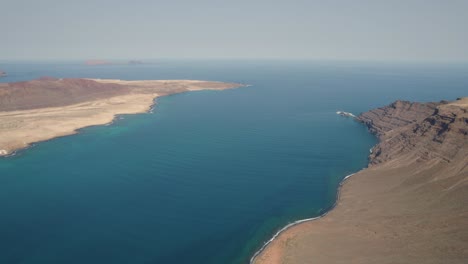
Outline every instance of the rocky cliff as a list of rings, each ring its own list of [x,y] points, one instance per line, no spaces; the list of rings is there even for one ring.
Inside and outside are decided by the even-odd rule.
[[[418,161],[427,160],[434,158],[449,162],[465,147],[466,141],[468,117],[467,110],[463,105],[466,99],[460,99],[452,103],[447,102],[431,103],[413,103],[405,101],[397,101],[388,106],[372,110],[362,114],[357,119],[366,124],[371,132],[377,135],[380,139],[380,143],[374,147],[370,156],[370,165],[382,163],[403,156],[409,161]]]
[[[356,119],[368,125],[370,131],[379,137],[380,143],[374,147],[369,160],[369,167],[357,173],[343,184],[336,207],[325,216],[317,220],[302,223],[289,229],[277,237],[255,260],[255,264],[287,264],[320,263],[338,263],[363,264],[386,263],[422,263],[426,264],[453,263],[459,264],[467,263],[468,257],[468,122],[468,97],[451,102],[427,103],[413,103],[401,101],[362,114]]]

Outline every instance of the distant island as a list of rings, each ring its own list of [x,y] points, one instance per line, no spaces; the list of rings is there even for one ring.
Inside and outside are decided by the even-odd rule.
[[[0,69],[0,77],[3,77],[7,75],[8,74],[4,71],[1,71]]]
[[[369,167],[346,179],[339,191],[336,206],[324,216],[312,221],[303,221],[283,231],[252,258],[251,263],[262,264],[345,263],[466,263],[468,257],[468,96],[452,102],[416,103],[405,101],[396,101],[390,105],[361,114],[356,119],[366,125],[372,133],[378,136],[380,143],[373,147],[369,159]]]
[[[240,84],[194,80],[153,80],[131,81],[104,79],[87,79],[43,77],[37,80],[9,83],[0,83],[0,156],[9,155],[20,149],[28,147],[30,144],[66,135],[74,134],[78,129],[89,126],[106,124],[112,121],[116,115],[142,113],[148,111],[154,103],[156,97],[189,91],[208,90],[222,90],[244,86]]]
[[[84,64],[89,66],[104,65],[138,65],[145,64],[143,61],[139,60],[130,60],[126,62],[116,62],[105,60],[88,60],[84,62]]]
[[[128,61],[128,64],[132,65],[136,65],[145,64],[143,61],[139,60],[132,60]]]

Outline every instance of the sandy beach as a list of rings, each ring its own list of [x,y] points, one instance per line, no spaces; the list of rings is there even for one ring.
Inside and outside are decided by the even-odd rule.
[[[465,263],[468,259],[468,209],[465,204],[468,199],[468,174],[467,115],[468,98],[450,103],[442,103],[436,106],[399,103],[363,116],[371,119],[371,127],[380,137],[381,143],[374,148],[381,153],[371,155],[370,167],[355,174],[342,185],[336,207],[322,218],[296,225],[283,232],[255,258],[254,263],[258,264],[351,263]],[[436,107],[434,114],[427,116],[421,113],[429,112],[431,107]],[[391,123],[392,127],[381,129]],[[414,118],[422,120],[413,123]]]
[[[220,90],[239,87],[239,84],[190,80],[125,81],[121,80],[85,79],[91,83],[82,80],[64,81],[56,79],[46,78],[42,81],[34,81],[21,83],[20,92],[24,94],[23,89],[36,89],[30,98],[19,98],[13,89],[17,86],[10,87],[3,84],[0,91],[0,100],[6,97],[5,102],[18,102],[14,104],[3,103],[4,111],[0,111],[0,156],[8,155],[20,149],[25,148],[34,143],[76,133],[78,129],[90,126],[110,123],[118,114],[133,114],[147,112],[154,103],[154,99],[160,96],[189,91],[208,90]],[[53,100],[35,100],[34,97],[42,87],[49,87],[53,84],[56,90],[48,91],[52,97],[57,97]],[[91,91],[83,90],[76,91],[75,84],[77,83],[91,87]],[[29,100],[40,106],[30,109]],[[67,95],[74,92],[78,95],[71,99]],[[59,102],[63,96],[67,103]],[[66,104],[62,106],[46,107],[50,105],[59,105]],[[107,94],[101,93],[105,89],[109,90]],[[119,85],[110,87],[100,85]],[[67,102],[79,102],[72,105]],[[86,94],[83,98],[80,93]],[[92,96],[94,91],[96,96]],[[23,96],[28,97],[28,93]],[[19,110],[9,110],[19,108]]]

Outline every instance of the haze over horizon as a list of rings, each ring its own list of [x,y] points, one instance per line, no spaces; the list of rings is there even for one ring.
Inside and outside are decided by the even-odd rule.
[[[362,60],[423,61],[468,61],[468,30],[467,1],[410,0],[378,1],[363,0],[353,1],[303,1],[273,2],[264,0],[224,2],[210,0],[196,1],[183,0],[170,2],[141,0],[130,3],[122,0],[84,1],[52,0],[35,1],[19,0],[1,2],[0,22],[5,28],[0,46],[0,60],[123,59],[186,58],[195,59],[248,58],[273,59]]]

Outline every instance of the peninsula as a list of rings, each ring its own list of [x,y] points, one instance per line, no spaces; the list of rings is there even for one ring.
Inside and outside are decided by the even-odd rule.
[[[49,77],[43,77],[36,80],[11,83],[0,83],[0,156],[8,155],[33,143],[47,140],[57,137],[74,134],[78,129],[94,125],[100,125],[112,122],[116,115],[142,113],[148,111],[154,103],[156,97],[189,91],[206,90],[220,90],[238,87],[242,84],[192,80],[155,80],[131,81],[104,79],[60,79]]]
[[[340,189],[336,206],[326,215],[316,220],[304,222],[294,226],[281,233],[257,255],[251,261],[256,264],[354,263],[465,263],[468,259],[468,102],[468,97],[451,102],[425,103],[413,103],[405,101],[397,101],[388,106],[369,111],[358,116],[357,120],[367,125],[370,131],[379,137],[380,143],[373,148],[369,160],[369,167],[357,173],[345,181]]]

